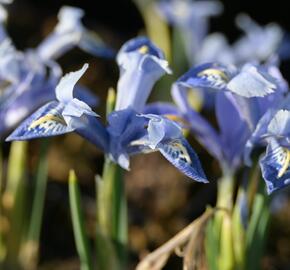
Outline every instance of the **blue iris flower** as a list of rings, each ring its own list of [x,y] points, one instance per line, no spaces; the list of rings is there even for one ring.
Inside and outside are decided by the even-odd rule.
[[[269,59],[274,55],[278,54],[280,58],[285,58],[289,56],[287,52],[289,45],[289,41],[284,36],[284,31],[278,24],[272,23],[262,26],[259,25],[246,14],[239,14],[236,19],[236,25],[245,33],[231,45],[229,43],[224,34],[220,33],[213,33],[206,36],[203,41],[197,54],[195,63],[198,64],[209,62],[220,62],[224,64],[230,64],[241,65],[251,61],[256,61],[260,63]]]
[[[165,0],[157,2],[157,9],[169,23],[177,27],[181,31],[188,59],[191,64],[195,62],[201,46],[203,40],[206,36],[208,31],[209,17],[219,15],[223,9],[222,4],[218,1],[210,1],[170,0]]]
[[[246,144],[245,159],[249,166],[251,162],[250,155],[253,147],[267,145],[266,153],[260,160],[260,165],[263,177],[266,183],[267,189],[269,194],[290,184],[290,172],[289,168],[290,160],[290,116],[289,95],[282,104],[276,108],[272,108],[266,112],[259,122],[254,132]]]
[[[156,106],[151,106],[151,110],[162,112],[163,114],[172,113],[179,117],[184,118],[192,132],[195,134],[199,142],[220,162],[221,166],[229,170],[234,170],[241,165],[245,144],[251,133],[251,129],[241,107],[242,99],[247,100],[259,97],[269,96],[276,93],[278,87],[276,79],[258,65],[248,64],[241,68],[237,68],[233,66],[227,66],[215,63],[208,63],[193,68],[175,82],[172,88],[172,92],[173,98],[179,108],[179,112],[174,113],[174,107],[168,105],[156,104]],[[191,93],[197,88],[205,92],[209,91],[213,93],[213,102],[215,109],[219,130],[218,131],[204,118],[193,109],[191,103]]]
[[[115,53],[112,49],[105,45],[104,43],[97,34],[93,32],[86,29],[82,24],[81,20],[84,15],[84,11],[79,8],[67,6],[63,6],[59,11],[58,16],[59,21],[54,30],[36,49],[38,55],[43,59],[55,59],[62,55],[67,51],[76,46],[89,53],[96,56],[108,57],[110,58],[114,57]]]
[[[244,156],[246,165],[250,166],[252,162],[251,159],[251,155],[253,148],[266,146],[266,153],[260,160],[260,166],[262,171],[262,175],[266,183],[267,189],[269,194],[290,184],[289,163],[290,157],[289,153],[290,144],[289,146],[290,124],[290,98],[289,93],[283,100],[268,109],[258,122],[254,131],[246,144]]]
[[[252,61],[256,60],[260,62],[265,61],[270,57],[277,52],[282,42],[283,36],[283,30],[279,25],[275,23],[271,23],[263,27],[259,25],[246,14],[239,14],[236,19],[236,24],[245,34],[233,44],[233,51],[235,58],[236,63],[244,63],[248,61]]]
[[[80,20],[84,13],[81,9],[70,7],[63,7],[59,14],[60,21],[53,33],[46,39],[41,44],[38,48],[28,50],[24,52],[17,51],[14,47],[10,39],[6,36],[0,43],[0,80],[2,91],[0,98],[0,135],[2,136],[13,128],[22,120],[42,105],[51,100],[55,100],[55,88],[62,74],[61,67],[53,60],[73,47],[78,46],[90,53],[107,57],[112,54],[112,50],[104,46],[104,44],[89,31],[85,29]],[[86,101],[91,106],[96,106],[97,100],[85,87],[77,86],[74,94],[80,99]]]
[[[58,100],[45,105],[26,120],[9,136],[6,140],[24,140],[62,134],[74,131],[102,149],[113,160],[125,169],[129,169],[129,157],[135,154],[158,151],[176,167],[186,175],[197,181],[206,183],[207,180],[196,154],[184,138],[181,126],[162,115],[144,113],[146,106],[144,106],[155,81],[165,73],[170,71],[161,51],[147,39],[142,37],[131,40],[122,46],[117,58],[120,68],[120,76],[118,87],[115,110],[108,117],[108,127],[101,125],[95,114],[87,104],[73,97],[73,90],[74,86],[87,67],[86,65],[80,70],[66,75],[60,82],[56,89],[56,96]]]
[[[197,54],[196,55],[195,60],[195,64],[201,64],[211,62],[217,62],[222,63],[226,65],[235,64],[236,62],[235,56],[232,47],[229,43],[225,35],[221,33],[217,32],[209,34],[204,38],[204,39]]]
[[[172,95],[178,104],[183,103],[181,107],[187,107],[185,102],[193,91],[199,91],[200,94],[205,107],[212,107],[214,103],[214,96],[219,91],[224,91],[233,93],[240,97],[241,97],[239,103],[245,99],[243,98],[256,97],[263,97],[274,93],[277,87],[276,83],[276,79],[271,76],[267,71],[256,65],[252,64],[246,64],[242,67],[238,68],[232,65],[226,65],[215,63],[207,63],[192,68],[179,79],[172,89]]]

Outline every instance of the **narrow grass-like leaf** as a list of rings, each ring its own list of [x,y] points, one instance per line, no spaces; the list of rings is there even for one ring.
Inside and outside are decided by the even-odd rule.
[[[11,269],[15,268],[16,269],[19,262],[18,258],[20,246],[23,236],[23,234],[26,230],[26,219],[24,218],[27,213],[26,210],[27,201],[26,203],[27,188],[27,184],[25,180],[27,172],[26,170],[27,166],[27,152],[28,142],[22,142],[12,142],[9,157],[7,175],[7,183],[5,191],[3,195],[3,206],[9,220],[10,228],[7,237],[7,264]]]
[[[93,269],[91,257],[89,249],[88,239],[86,235],[84,224],[84,215],[81,206],[80,192],[76,176],[73,170],[71,170],[69,176],[69,193],[70,205],[71,215],[73,227],[75,242],[79,257],[80,258],[81,270],[91,270]]]
[[[117,248],[117,252],[122,262],[125,263],[127,254],[126,253],[126,249],[128,238],[128,232],[127,207],[127,203],[124,184],[123,177],[123,173],[121,168],[117,164],[113,164],[115,173],[114,185],[112,201],[113,202],[112,215],[112,237],[116,244]]]
[[[110,237],[113,242],[117,252],[120,264],[125,264],[126,258],[127,232],[127,207],[124,187],[124,183],[122,177],[122,171],[120,167],[116,164],[111,161],[108,157],[106,157],[104,167],[103,174],[103,178],[102,189],[98,191],[99,203],[98,207],[99,211],[99,224],[101,231],[109,237]]]
[[[47,155],[48,147],[49,143],[47,139],[41,141],[38,165],[37,168],[37,172],[35,180],[35,187],[32,205],[32,209],[30,221],[26,238],[21,249],[21,259],[24,269],[36,269],[37,265],[39,248],[39,240],[42,222],[43,212],[47,182],[48,172],[48,164]]]
[[[246,252],[246,264],[245,268],[251,270],[258,269],[260,268],[261,258],[263,254],[263,250],[266,239],[266,235],[267,227],[269,219],[269,211],[267,203],[267,200],[265,192],[258,192],[255,197],[253,203],[253,208],[252,213],[247,231],[246,238],[247,249]]]
[[[104,230],[104,224],[101,222],[106,219],[106,214],[105,209],[103,204],[104,200],[103,193],[104,195],[103,188],[103,181],[100,176],[96,176],[96,185],[97,203],[96,207],[97,211],[96,215],[98,220],[97,219],[96,234],[96,256],[98,269],[109,270],[114,269],[118,269],[118,260],[116,256],[116,251],[111,237],[108,231]]]
[[[139,9],[143,17],[147,34],[151,40],[155,43],[164,51],[166,58],[170,60],[171,58],[170,35],[169,28],[166,23],[165,20],[160,17],[156,10],[154,1],[150,0],[145,1],[143,0],[134,0],[135,3]]]
[[[6,247],[3,236],[4,236],[4,229],[3,231],[4,223],[3,225],[4,219],[2,205],[2,194],[4,186],[3,185],[3,165],[2,152],[2,148],[0,144],[0,269],[1,267],[1,263],[4,259],[6,255],[6,251],[7,253]]]
[[[218,262],[219,246],[220,246],[219,242],[219,238],[216,234],[216,230],[214,230],[214,220],[210,220],[207,225],[206,227],[205,246],[205,254],[207,259],[208,269],[211,270],[219,270],[218,267]]]
[[[245,269],[244,268],[245,258],[245,229],[242,222],[241,217],[241,206],[240,201],[242,200],[242,196],[246,196],[244,190],[241,186],[238,191],[238,193],[236,203],[234,207],[233,216],[233,241],[234,245],[233,246],[236,263],[236,269],[241,270]]]

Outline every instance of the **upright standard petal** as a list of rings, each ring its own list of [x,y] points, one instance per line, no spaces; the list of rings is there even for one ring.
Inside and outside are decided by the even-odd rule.
[[[129,159],[129,155],[140,153],[141,147],[143,150],[142,143],[140,146],[139,142],[137,145],[131,142],[135,142],[145,135],[146,130],[145,128],[147,124],[145,119],[137,115],[135,111],[130,108],[125,109],[117,111],[113,111],[108,117],[108,125],[107,129],[110,136],[110,155],[111,159],[118,163],[121,167],[128,170],[130,165]]]
[[[117,60],[120,70],[120,76],[117,87],[117,91],[116,110],[122,110],[130,107],[137,111],[141,112],[142,111],[154,85],[157,80],[166,73],[170,73],[171,72],[168,66],[168,62],[165,60],[163,52],[151,42],[151,41],[144,37],[138,37],[125,43],[120,50],[117,56]]]
[[[88,68],[88,64],[84,64],[82,68],[82,69],[79,70],[74,72],[71,72],[65,75],[60,81],[55,90],[56,94],[56,98],[60,101],[64,103],[66,103],[73,99],[73,90],[75,86],[78,81],[82,76]]]
[[[232,94],[228,92],[219,92],[216,97],[215,110],[219,128],[221,141],[222,145],[221,148],[223,149],[224,161],[230,169],[234,170],[240,166],[242,160],[245,144],[250,136],[250,131],[246,122],[241,116],[239,112],[238,105],[235,100]]]

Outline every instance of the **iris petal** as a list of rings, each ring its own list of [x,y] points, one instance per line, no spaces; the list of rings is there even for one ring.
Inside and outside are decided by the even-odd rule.
[[[56,98],[60,101],[65,103],[68,102],[73,99],[73,91],[74,87],[77,82],[82,76],[88,68],[88,64],[85,64],[80,70],[73,72],[71,72],[62,77],[62,78],[57,86],[55,91],[56,93]]]
[[[43,59],[55,59],[59,57],[72,48],[77,46],[87,52],[96,56],[109,57],[114,57],[114,51],[106,46],[104,43],[96,34],[89,31],[82,25],[81,19],[84,15],[84,11],[80,8],[65,6],[60,9],[58,16],[59,21],[53,32],[38,46],[37,51],[38,55]]]
[[[250,97],[263,97],[272,93],[276,90],[276,85],[268,79],[271,76],[266,77],[258,71],[257,67],[251,65],[247,65],[242,69],[240,73],[233,77],[227,85],[227,88],[231,91],[241,96],[249,98]]]
[[[280,146],[278,142],[272,138],[267,148],[266,155],[260,160],[260,164],[262,172],[262,175],[266,183],[268,192],[269,194],[276,190],[284,187],[290,184],[289,155],[289,149]]]
[[[62,116],[62,112],[64,108],[64,104],[54,101],[45,105],[39,109],[21,124],[5,141],[20,140],[26,140],[41,137],[46,137],[58,135],[68,133],[73,131],[74,129],[68,126]]]
[[[200,162],[196,154],[185,139],[178,139],[170,141],[159,143],[157,147],[161,154],[171,163],[178,169],[187,176],[198,182],[208,183],[208,181],[201,166]]]
[[[117,87],[116,110],[122,110],[130,107],[136,111],[139,112],[143,111],[146,102],[151,92],[154,85],[158,79],[166,73],[172,73],[162,51],[157,47],[148,39],[144,37],[137,37],[125,43],[120,50],[117,56],[117,60],[120,71],[120,76]]]

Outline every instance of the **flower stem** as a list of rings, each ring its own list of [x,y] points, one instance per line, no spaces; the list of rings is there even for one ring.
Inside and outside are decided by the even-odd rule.
[[[119,265],[122,269],[126,262],[127,231],[127,208],[123,177],[122,171],[120,167],[116,164],[111,161],[108,157],[106,157],[103,172],[103,176],[100,184],[99,182],[97,210],[98,224],[99,229],[102,235],[110,241],[111,240],[115,249],[115,253],[118,257]]]
[[[233,174],[227,171],[220,180],[218,184],[218,190],[217,207],[227,209],[228,214],[221,212],[216,215],[214,222],[214,228],[217,239],[218,239],[219,247],[218,269],[230,270],[234,269],[235,261],[233,249],[233,242],[232,221],[231,217],[233,209],[233,201],[234,183],[235,185]]]

